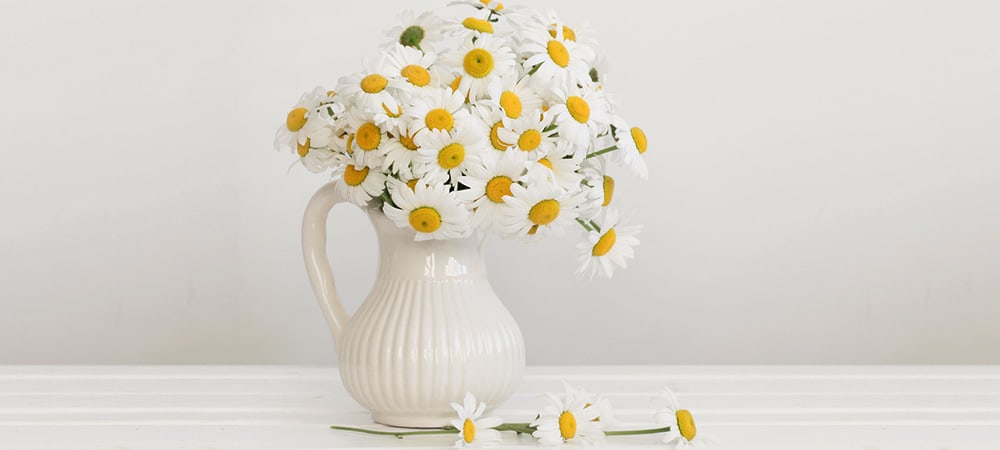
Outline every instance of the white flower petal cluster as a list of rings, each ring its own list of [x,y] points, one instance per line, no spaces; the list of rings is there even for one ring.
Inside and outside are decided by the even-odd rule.
[[[431,13],[403,12],[399,25],[389,29],[387,44],[361,64],[361,71],[340,78],[331,90],[319,87],[305,94],[290,108],[275,137],[275,148],[295,154],[311,173],[329,172],[344,196],[361,207],[379,208],[399,226],[413,229],[416,239],[453,239],[487,231],[509,239],[532,240],[565,234],[567,228],[580,229],[584,235],[580,246],[580,276],[610,275],[632,257],[639,228],[621,225],[612,204],[614,181],[607,171],[616,165],[641,178],[646,178],[646,134],[616,114],[616,104],[605,89],[604,61],[586,24],[576,28],[562,21],[554,12],[507,8],[496,0],[466,0],[451,2],[460,13],[455,19],[445,19]]]

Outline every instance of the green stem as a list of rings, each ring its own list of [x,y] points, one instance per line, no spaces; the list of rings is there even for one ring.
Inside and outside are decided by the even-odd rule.
[[[545,127],[542,131],[543,133],[547,133],[557,128],[559,126],[558,125],[553,123]]]
[[[593,231],[593,230],[586,222],[581,219],[577,218],[576,221],[589,232],[589,231]]]
[[[531,434],[538,429],[536,427],[532,427],[529,423],[506,423],[495,427],[496,430],[501,431],[513,431],[519,434]]]
[[[607,436],[615,436],[638,435],[651,434],[662,433],[671,431],[671,427],[663,427],[661,428],[650,429],[630,430],[610,431],[606,431],[605,434]]]
[[[453,427],[444,427],[440,429],[436,429],[423,431],[409,431],[405,432],[389,431],[378,431],[359,428],[332,425],[330,428],[336,430],[357,432],[375,435],[392,436],[401,439],[405,436],[428,435],[457,434],[458,430]]]
[[[593,153],[588,154],[586,157],[587,159],[601,155],[618,149],[618,147],[616,146],[613,146],[606,148]]]

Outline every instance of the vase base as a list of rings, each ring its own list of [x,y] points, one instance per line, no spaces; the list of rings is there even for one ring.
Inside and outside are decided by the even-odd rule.
[[[441,415],[430,413],[408,413],[373,413],[372,417],[375,422],[384,425],[399,428],[418,428],[422,429],[439,428],[451,425],[449,421],[458,417],[453,414],[447,414]]]

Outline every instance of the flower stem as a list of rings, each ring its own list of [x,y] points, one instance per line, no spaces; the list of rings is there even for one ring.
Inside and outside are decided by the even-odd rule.
[[[593,230],[590,225],[589,225],[584,221],[581,219],[577,218],[576,220],[583,228],[589,232],[589,231],[593,231]]]
[[[401,439],[405,436],[426,435],[457,434],[458,430],[455,428],[450,426],[439,429],[434,429],[422,431],[408,431],[404,432],[390,431],[377,431],[358,428],[332,425],[329,428],[336,430],[357,432],[376,435],[391,436]]]
[[[671,427],[662,427],[662,428],[631,430],[608,431],[604,431],[606,436],[614,436],[637,435],[652,434],[668,432],[671,431]]]
[[[494,428],[499,431],[513,431],[519,434],[532,434],[537,428],[532,426],[528,423],[504,423]]]
[[[616,146],[612,146],[586,155],[587,159],[601,155],[618,149],[618,147]]]

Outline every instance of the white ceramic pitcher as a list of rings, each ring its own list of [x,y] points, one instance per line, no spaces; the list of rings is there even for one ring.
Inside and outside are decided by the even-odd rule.
[[[379,236],[379,263],[374,287],[353,317],[349,317],[339,300],[326,251],[327,218],[332,207],[347,201],[337,193],[332,182],[318,190],[306,208],[303,225],[303,248],[307,272],[315,294],[328,322],[339,358],[339,368],[343,384],[350,395],[371,412],[375,422],[399,427],[438,427],[446,425],[456,415],[448,403],[460,402],[467,391],[489,405],[498,405],[512,394],[521,378],[525,362],[524,344],[520,329],[488,283],[482,249],[483,237],[414,242],[414,230],[397,228],[379,209],[366,210]]]

